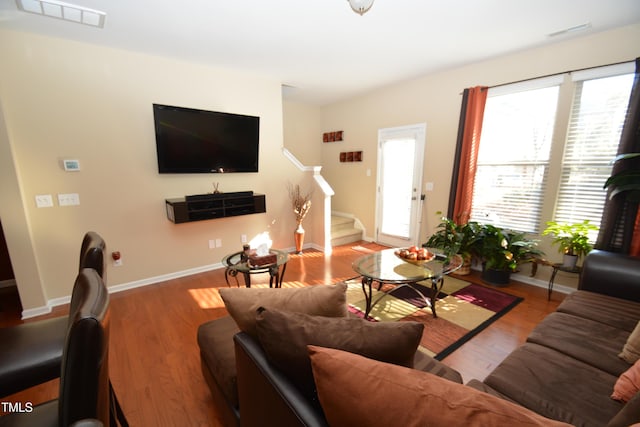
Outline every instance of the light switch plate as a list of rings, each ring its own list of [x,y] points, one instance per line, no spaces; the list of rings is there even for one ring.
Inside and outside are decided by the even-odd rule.
[[[66,194],[58,194],[58,202],[60,206],[71,206],[78,205],[80,204],[79,195],[78,193],[68,193]]]

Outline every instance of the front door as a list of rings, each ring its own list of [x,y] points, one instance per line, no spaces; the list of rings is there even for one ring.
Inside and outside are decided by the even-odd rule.
[[[376,241],[381,244],[397,247],[409,246],[418,244],[420,229],[422,194],[421,184],[423,171],[423,165],[426,129],[426,124],[419,124],[410,126],[383,129],[379,130],[378,165],[376,224]]]

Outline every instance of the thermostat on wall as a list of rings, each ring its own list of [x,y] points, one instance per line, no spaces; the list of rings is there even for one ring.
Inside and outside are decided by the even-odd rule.
[[[64,170],[67,171],[79,171],[80,169],[79,160],[63,160]]]

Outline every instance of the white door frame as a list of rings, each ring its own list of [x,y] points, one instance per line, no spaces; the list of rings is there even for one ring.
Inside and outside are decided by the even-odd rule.
[[[420,230],[422,210],[422,183],[423,175],[424,153],[426,142],[426,123],[421,123],[412,125],[390,128],[379,129],[378,134],[378,149],[377,172],[376,195],[375,238],[379,243],[397,247],[414,245],[418,245]],[[383,196],[382,192],[383,168],[382,148],[383,142],[395,138],[414,138],[416,142],[414,157],[414,166],[413,176],[411,210],[410,217],[409,236],[394,236],[381,233],[382,219],[382,210]]]

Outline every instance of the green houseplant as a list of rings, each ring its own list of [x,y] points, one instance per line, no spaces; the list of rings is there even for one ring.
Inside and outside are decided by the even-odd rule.
[[[592,224],[587,219],[582,222],[571,224],[552,221],[547,222],[547,228],[543,231],[542,235],[549,235],[553,236],[552,244],[558,245],[559,252],[566,255],[562,266],[575,269],[578,259],[588,254],[593,248],[588,236],[589,232],[598,230],[598,227]]]
[[[483,265],[482,279],[488,283],[499,286],[508,284],[510,279],[510,274],[516,271],[519,265],[525,263],[534,261],[544,254],[537,246],[538,242],[527,237],[525,233],[504,229],[488,224],[482,226],[476,246],[476,250],[481,258]]]
[[[616,197],[621,200],[622,208],[630,215],[635,215],[636,224],[640,217],[640,212],[638,209],[640,202],[640,152],[628,153],[618,155],[613,161],[613,163],[622,162],[627,168],[611,175],[604,184],[603,188],[610,188],[610,199]],[[625,237],[623,245],[625,246],[629,245],[630,253],[637,255],[639,250],[640,243],[637,242],[637,233],[635,230],[629,237]],[[629,218],[626,220],[633,224],[633,219]]]
[[[610,197],[612,198],[623,193],[627,200],[634,202],[640,202],[640,167],[635,168],[627,169],[611,175],[604,184],[603,188],[611,188],[612,190]],[[613,161],[614,163],[624,161],[632,161],[640,157],[640,153],[627,153],[618,155]]]
[[[459,224],[449,218],[442,216],[441,221],[434,232],[423,246],[426,247],[440,249],[448,256],[459,254],[463,257],[463,266],[455,273],[462,275],[470,273],[471,260],[478,239],[481,226],[476,222],[468,222],[464,224]],[[438,212],[439,216],[442,213]]]

